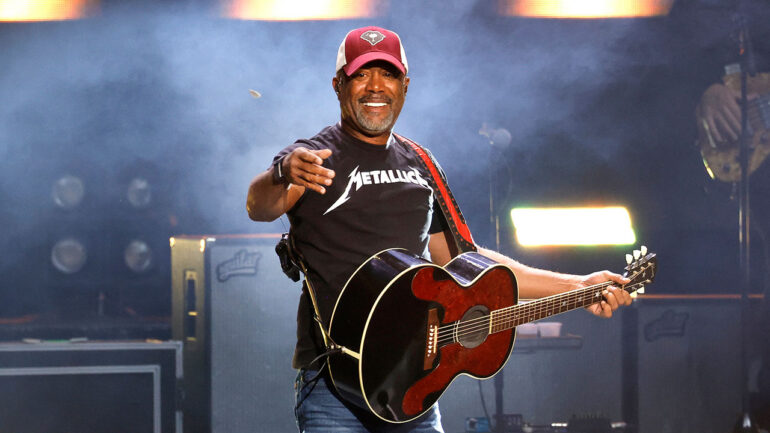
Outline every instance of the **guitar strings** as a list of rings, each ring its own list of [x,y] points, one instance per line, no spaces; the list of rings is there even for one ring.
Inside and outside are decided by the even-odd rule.
[[[499,325],[507,322],[511,322],[514,318],[523,318],[527,321],[535,320],[538,315],[544,312],[556,310],[556,302],[562,305],[578,305],[588,293],[595,291],[596,292],[614,283],[608,282],[564,294],[555,295],[538,301],[506,307],[496,311],[494,315],[490,315],[466,321],[459,324],[453,324],[445,325],[439,328],[439,340],[442,337],[454,337],[455,333],[458,337],[478,332],[489,328],[490,321]]]
[[[456,342],[462,337],[485,331],[489,335],[488,331],[490,320],[498,326],[507,322],[517,322],[513,319],[517,315],[509,311],[499,317],[486,316],[472,320],[475,324],[464,326],[468,321],[458,325],[446,325],[441,328],[451,327],[449,334],[445,332],[439,334],[437,338],[437,344],[442,346],[446,344]],[[541,310],[532,316],[524,315],[518,315],[519,319],[525,319],[523,322],[514,324],[512,323],[510,327],[506,327],[506,330],[518,325],[536,320],[536,316],[544,311],[542,308],[535,308],[534,310]],[[515,305],[501,310],[511,309],[515,311],[519,307],[523,307],[523,305]],[[644,284],[638,283],[630,284],[625,287],[640,287]],[[560,312],[558,314],[577,308],[576,306]],[[587,303],[582,306],[587,306],[594,303]],[[553,310],[546,311],[551,315]],[[532,310],[532,309],[523,308],[522,310]]]
[[[537,320],[537,317],[545,313],[544,318],[553,315],[553,311],[558,311],[558,314],[577,308],[581,302],[585,307],[596,302],[587,303],[582,299],[585,295],[594,291],[599,294],[600,290],[615,283],[605,282],[579,290],[556,295],[525,304],[514,305],[497,310],[497,314],[492,314],[463,322],[450,324],[439,327],[437,339],[438,344],[456,341],[460,338],[484,331],[488,331],[491,321],[492,327],[503,325],[508,329],[507,324],[513,326]],[[636,289],[643,283],[630,283],[621,287],[625,289],[632,288]],[[567,310],[561,311],[561,307],[567,306]],[[518,319],[525,319],[520,323],[516,323]],[[560,301],[559,306],[553,301]],[[638,277],[638,273],[631,278]]]
[[[472,327],[465,326],[461,331],[460,326],[456,326],[457,333],[444,334],[437,338],[437,344],[443,345],[457,341],[459,338],[484,331],[489,335],[488,329],[490,320],[498,326],[511,321],[510,327],[506,326],[506,330],[517,325],[529,322],[536,319],[531,318],[537,316],[519,316],[519,319],[526,319],[517,324],[517,320],[512,320],[510,314],[505,314],[503,318],[486,316],[478,319],[473,319],[477,323]],[[635,284],[630,284],[626,287],[640,287],[644,284],[637,283]],[[555,314],[563,313],[578,307],[576,306]],[[549,315],[553,315],[552,310],[546,311]],[[582,306],[587,306],[592,304],[586,303]],[[542,312],[541,310],[538,314]]]
[[[565,299],[569,302],[573,302],[583,296],[587,293],[595,290],[604,288],[613,284],[612,282],[607,282],[587,287],[583,289],[556,295],[539,300],[522,304],[514,305],[497,310],[501,316],[507,314],[514,312],[513,310],[520,309],[524,312],[534,312],[543,308],[543,304],[557,300],[561,301]],[[458,327],[463,327],[463,325],[477,323],[483,321],[488,321],[489,315],[475,319],[471,319],[461,323]],[[439,327],[439,334],[443,331],[454,331],[458,326],[456,322]]]

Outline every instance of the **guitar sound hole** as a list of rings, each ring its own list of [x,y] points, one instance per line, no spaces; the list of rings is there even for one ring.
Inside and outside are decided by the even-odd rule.
[[[488,321],[489,311],[485,306],[477,305],[468,310],[461,319],[455,326],[455,340],[459,342],[463,347],[470,348],[475,348],[485,341],[488,334],[489,320]]]

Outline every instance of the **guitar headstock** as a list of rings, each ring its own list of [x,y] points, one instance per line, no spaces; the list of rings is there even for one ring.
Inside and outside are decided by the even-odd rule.
[[[632,281],[623,286],[625,290],[632,294],[636,293],[644,293],[644,286],[653,282],[657,269],[657,262],[656,253],[648,252],[646,246],[641,246],[639,250],[634,250],[632,254],[626,254],[626,259],[627,265],[623,276]]]

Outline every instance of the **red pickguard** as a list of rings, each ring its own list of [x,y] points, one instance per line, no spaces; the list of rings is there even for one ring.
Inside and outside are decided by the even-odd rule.
[[[457,342],[440,348],[439,364],[426,376],[414,383],[406,392],[401,408],[406,414],[415,415],[425,411],[426,398],[432,394],[443,391],[458,374],[467,373],[480,378],[489,377],[499,370],[505,363],[511,351],[513,343],[513,329],[489,335],[482,344],[469,350]],[[478,305],[485,305],[490,311],[514,305],[516,301],[515,282],[511,273],[501,268],[494,268],[483,274],[470,287],[462,287],[452,279],[440,278],[445,271],[434,268],[424,268],[417,272],[412,282],[412,293],[418,298],[439,303],[445,309],[442,324],[458,321],[469,308]],[[429,401],[431,406],[435,399]]]

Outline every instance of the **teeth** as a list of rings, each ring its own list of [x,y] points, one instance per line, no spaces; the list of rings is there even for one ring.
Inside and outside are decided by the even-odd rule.
[[[372,102],[368,102],[363,104],[366,106],[375,107],[381,107],[387,105],[386,103],[378,103]]]

